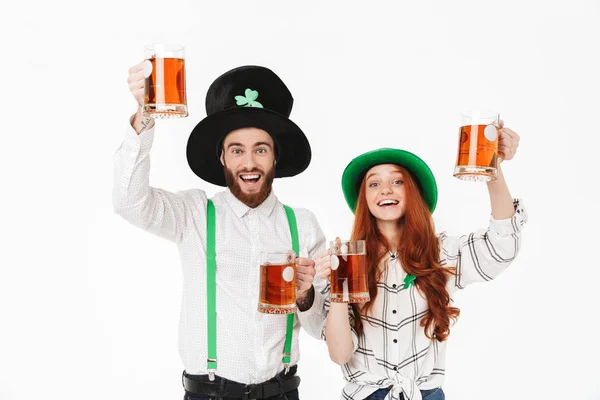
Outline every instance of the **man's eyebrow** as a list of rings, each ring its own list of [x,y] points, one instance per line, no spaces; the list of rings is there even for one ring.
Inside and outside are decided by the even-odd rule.
[[[229,144],[228,143],[227,149],[229,149],[231,147],[235,146],[244,147],[242,143],[237,142],[233,142]]]
[[[254,144],[254,147],[258,147],[264,145],[270,148],[272,148],[271,144],[267,142],[258,142]]]
[[[253,146],[253,147],[266,146],[270,148],[272,148],[271,144],[267,142],[256,142]],[[227,149],[229,149],[231,147],[235,146],[244,148],[245,147],[242,143],[238,142],[232,142],[227,145]]]

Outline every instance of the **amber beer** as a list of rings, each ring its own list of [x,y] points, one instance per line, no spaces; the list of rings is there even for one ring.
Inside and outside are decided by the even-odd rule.
[[[463,124],[459,130],[459,139],[458,152],[454,176],[462,180],[477,181],[490,181],[497,178],[498,151],[498,125],[499,121],[497,113],[475,110],[462,114]]]
[[[331,286],[330,301],[334,302],[357,303],[370,301],[366,265],[365,240],[357,241],[335,241],[331,242],[331,273],[330,282]]]
[[[144,115],[150,116],[154,118],[179,118],[188,116],[186,93],[185,62],[183,52],[183,47],[171,45],[153,45],[146,48],[147,57],[144,63],[145,89]]]
[[[261,254],[259,301],[258,308],[259,312],[270,314],[283,314],[294,313],[296,310],[295,252],[291,251],[284,252],[275,252],[265,253]]]

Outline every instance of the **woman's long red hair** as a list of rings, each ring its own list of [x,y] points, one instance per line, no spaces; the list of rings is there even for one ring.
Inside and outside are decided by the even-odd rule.
[[[399,240],[393,247],[379,230],[374,216],[370,213],[366,199],[366,179],[361,183],[359,192],[351,238],[355,240],[365,240],[367,253],[366,260],[370,298],[371,300],[360,309],[356,304],[351,304],[354,311],[354,327],[359,335],[363,331],[362,318],[367,321],[377,295],[377,284],[382,276],[384,259],[388,257],[388,249],[397,248],[399,259],[407,274],[416,275],[415,285],[428,302],[428,311],[421,322],[427,337],[441,342],[447,339],[450,332],[450,320],[456,321],[461,310],[449,305],[450,299],[446,286],[449,277],[455,275],[455,269],[441,266],[439,262],[440,252],[439,244],[430,210],[424,200],[413,176],[407,169],[399,167],[402,174],[405,190],[405,214],[398,222],[398,228],[403,230]]]

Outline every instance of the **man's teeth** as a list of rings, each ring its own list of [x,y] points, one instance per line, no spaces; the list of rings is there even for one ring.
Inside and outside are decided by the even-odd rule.
[[[398,204],[398,201],[394,200],[383,200],[378,203],[379,206],[395,204]]]
[[[244,180],[256,180],[260,178],[260,175],[256,174],[254,175],[240,175],[240,178]]]

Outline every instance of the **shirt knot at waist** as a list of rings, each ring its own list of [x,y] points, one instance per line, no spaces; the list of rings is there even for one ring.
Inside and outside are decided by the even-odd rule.
[[[391,398],[398,399],[402,393],[404,395],[404,399],[409,400],[422,400],[421,393],[414,380],[408,377],[400,375],[398,372],[394,378],[393,377],[391,382],[392,386],[390,392],[392,396]]]

